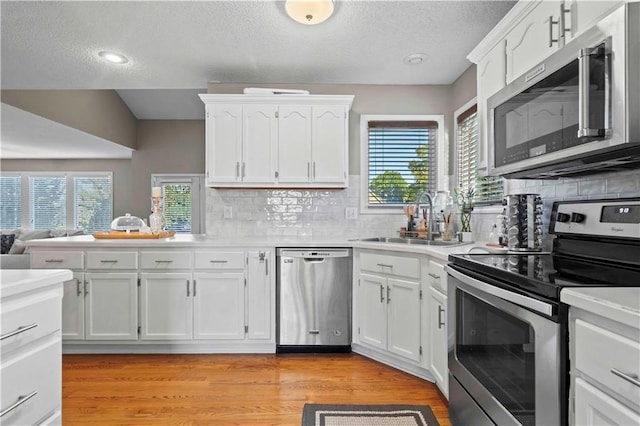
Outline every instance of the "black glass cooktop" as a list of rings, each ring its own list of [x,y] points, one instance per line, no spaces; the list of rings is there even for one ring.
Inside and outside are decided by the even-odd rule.
[[[536,253],[518,254],[468,254],[450,255],[449,260],[453,266],[462,268],[466,272],[478,275],[480,279],[494,279],[497,286],[515,288],[527,293],[558,301],[560,297],[560,290],[565,287],[598,286],[637,286],[640,281],[640,269],[638,265],[616,264],[609,261],[600,261],[592,259],[581,259],[575,256],[568,256]]]

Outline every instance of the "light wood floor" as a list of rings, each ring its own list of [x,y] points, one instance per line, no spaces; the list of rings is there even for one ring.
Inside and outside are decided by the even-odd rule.
[[[299,425],[304,403],[377,404],[429,404],[441,426],[450,426],[446,401],[433,384],[355,354],[317,355],[63,355],[63,425],[164,425],[168,424],[231,425]]]

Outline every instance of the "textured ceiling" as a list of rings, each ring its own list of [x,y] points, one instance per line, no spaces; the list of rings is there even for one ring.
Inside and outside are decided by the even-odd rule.
[[[399,85],[416,84],[451,84],[471,65],[465,57],[511,8],[516,1],[431,1],[335,0],[335,14],[325,22],[315,26],[306,26],[293,21],[284,12],[284,1],[37,1],[3,1],[1,5],[1,85],[3,89],[116,89],[138,119],[203,119],[202,104],[195,94],[206,92],[207,82],[277,84],[282,83],[383,84]],[[130,58],[124,66],[105,63],[96,54],[103,50],[119,52]],[[402,58],[415,53],[426,54],[426,60],[418,65],[405,65]]]

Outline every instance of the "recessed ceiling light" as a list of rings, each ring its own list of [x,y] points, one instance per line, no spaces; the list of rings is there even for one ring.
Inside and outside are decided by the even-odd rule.
[[[415,54],[411,54],[403,58],[403,63],[407,64],[408,65],[417,65],[422,63],[426,60],[427,56],[426,54],[421,53],[417,53]]]
[[[125,56],[115,53],[106,51],[102,51],[97,54],[103,59],[112,63],[119,64],[123,64],[128,62],[128,60]]]

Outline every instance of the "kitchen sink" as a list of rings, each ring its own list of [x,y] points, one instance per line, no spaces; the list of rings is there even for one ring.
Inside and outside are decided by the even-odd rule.
[[[369,238],[363,238],[358,241],[367,242],[392,243],[409,244],[425,245],[434,246],[442,246],[446,247],[462,245],[470,243],[466,242],[451,241],[435,240],[431,240],[419,238],[390,237],[389,237],[373,237]]]

